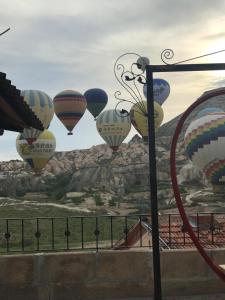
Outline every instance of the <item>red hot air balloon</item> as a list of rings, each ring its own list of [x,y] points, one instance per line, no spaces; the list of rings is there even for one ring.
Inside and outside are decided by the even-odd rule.
[[[75,126],[79,121],[83,115],[86,109],[87,105],[86,99],[85,98],[80,92],[73,90],[64,90],[56,95],[53,100],[55,113],[59,119],[68,130],[69,130],[68,135],[73,135],[72,131]]]

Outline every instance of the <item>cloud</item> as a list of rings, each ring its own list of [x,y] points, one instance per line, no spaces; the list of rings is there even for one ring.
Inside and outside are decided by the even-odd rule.
[[[65,89],[75,89],[81,92],[94,87],[104,88],[110,97],[106,110],[115,107],[114,91],[123,89],[118,85],[113,72],[113,68],[116,58],[126,52],[135,52],[149,57],[152,64],[162,63],[159,55],[164,48],[172,48],[175,53],[174,62],[203,54],[209,45],[224,37],[223,28],[225,24],[224,12],[225,2],[217,0],[213,2],[208,0],[173,0],[169,1],[161,0],[141,0],[137,1],[125,0],[108,1],[102,0],[66,0],[62,1],[56,0],[41,1],[31,0],[2,0],[1,5],[5,8],[0,10],[0,31],[10,26],[11,30],[0,38],[1,71],[7,73],[7,77],[20,89],[41,89],[53,97],[59,92]],[[209,74],[164,74],[161,76],[169,81],[172,89],[171,94],[164,106],[166,120],[176,116],[204,91],[209,85],[220,86],[224,84],[223,78]],[[89,147],[93,144],[103,143],[96,130],[88,111],[75,129],[74,136],[69,139],[64,128],[55,117],[50,128],[57,137],[58,149],[62,150],[66,144],[66,149]],[[9,140],[5,139],[4,144],[8,151]],[[15,136],[6,134],[10,139]]]
[[[223,87],[225,87],[225,78],[223,77],[219,78],[217,78],[211,81],[209,85],[208,83],[208,88],[211,89]]]
[[[208,34],[204,36],[205,41],[206,40],[210,40],[208,41],[213,40],[224,38],[225,38],[225,32],[223,31],[218,33],[212,34]]]

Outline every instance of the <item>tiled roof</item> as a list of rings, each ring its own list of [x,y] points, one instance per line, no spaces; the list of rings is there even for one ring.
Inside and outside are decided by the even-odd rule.
[[[0,128],[2,129],[14,131],[22,132],[24,128],[29,127],[33,127],[40,130],[44,130],[43,126],[41,122],[23,99],[21,95],[21,91],[17,89],[14,85],[12,85],[10,80],[7,79],[5,73],[0,72]]]
[[[193,248],[195,247],[188,233],[181,223],[174,222],[169,224],[171,225],[165,223],[160,225],[159,232],[160,236],[167,244],[170,248],[175,249]],[[207,249],[225,247],[225,221],[221,222],[217,222],[217,226],[211,227],[212,223],[208,223],[208,229],[206,226],[201,230],[201,226],[197,227],[192,227],[202,246]]]
[[[189,216],[189,221],[196,236],[199,240],[202,246],[206,249],[221,248],[225,248],[225,214],[210,214],[198,215],[200,214]],[[195,248],[195,246],[184,226],[180,216],[178,215],[170,215],[166,216],[162,216],[162,218],[159,218],[159,227],[160,247],[163,248],[178,249],[182,249]],[[151,220],[148,224],[142,221],[135,224],[128,232],[128,233],[115,244],[115,249],[123,249],[139,247],[151,247],[152,243],[151,238]]]

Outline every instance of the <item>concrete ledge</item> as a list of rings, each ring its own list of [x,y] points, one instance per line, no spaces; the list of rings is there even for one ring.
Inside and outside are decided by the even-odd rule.
[[[116,251],[86,252],[45,253],[21,255],[10,255],[0,256],[0,300],[105,300],[151,300],[153,293],[152,251],[148,250],[122,251]],[[161,252],[161,265],[162,287],[163,300],[220,300],[225,299],[225,285],[209,268],[196,250],[169,250]],[[225,262],[225,250],[214,250],[209,252],[218,264]]]

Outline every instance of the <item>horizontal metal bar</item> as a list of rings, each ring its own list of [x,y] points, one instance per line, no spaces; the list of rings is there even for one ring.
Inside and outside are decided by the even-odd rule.
[[[208,71],[225,70],[225,63],[213,63],[209,64],[179,64],[157,65],[148,65],[147,64],[146,69],[148,68],[150,71],[151,72],[168,72],[195,71]]]
[[[82,219],[80,218],[87,219],[94,219],[97,217],[95,216],[83,215],[81,216],[67,216],[69,217],[67,218],[76,219]],[[35,220],[38,218],[29,217],[31,218],[0,218],[0,220],[11,220],[9,221],[18,220]],[[108,217],[117,218],[124,218],[128,216],[126,215],[99,215],[99,217],[104,218],[110,218]],[[59,217],[55,216],[57,217],[38,217],[39,220],[48,220],[52,219],[52,218],[56,220],[59,219],[66,219],[67,217]],[[149,214],[133,214],[127,217],[131,218],[134,217],[146,216],[146,217],[151,215]]]

